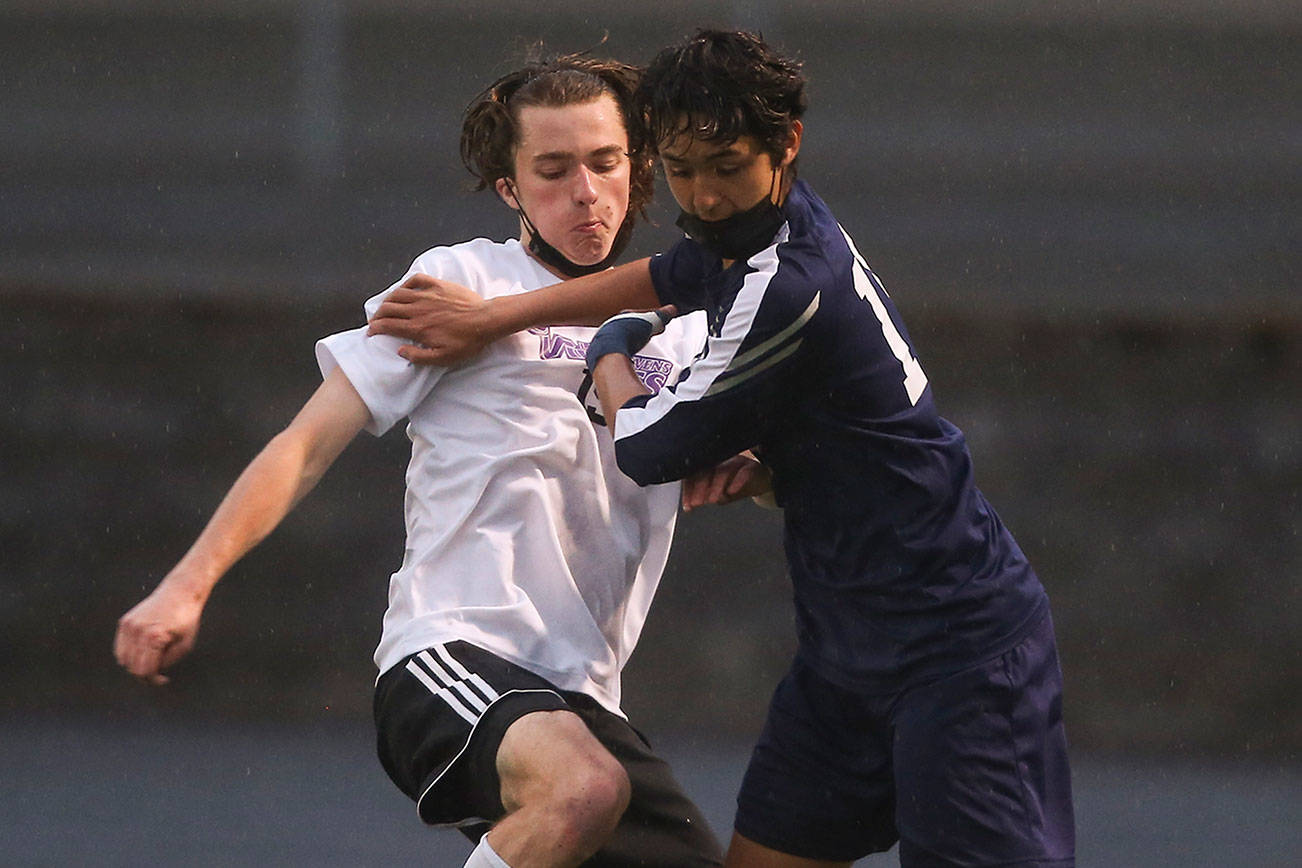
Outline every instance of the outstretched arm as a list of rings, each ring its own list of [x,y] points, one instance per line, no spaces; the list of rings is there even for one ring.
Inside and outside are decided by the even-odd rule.
[[[528,292],[484,299],[462,285],[415,273],[389,295],[370,319],[368,334],[387,334],[412,342],[399,350],[401,356],[415,363],[449,365],[469,358],[497,339],[528,328],[555,325],[597,325],[621,310],[648,310],[660,304],[650,277],[649,259],[643,259],[599,273],[565,281]]]
[[[167,683],[161,672],[184,656],[194,645],[202,611],[212,590],[224,573],[240,558],[270,533],[319,479],[370,418],[368,409],[340,369],[332,372],[285,430],[272,439],[239,477],[191,548],[150,595],[120,618],[114,644],[115,659],[132,674],[154,684]]]

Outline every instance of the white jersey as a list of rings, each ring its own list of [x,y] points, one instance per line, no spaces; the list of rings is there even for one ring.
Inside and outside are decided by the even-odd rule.
[[[499,340],[466,364],[449,368],[409,364],[396,354],[403,341],[389,336],[365,336],[365,326],[321,339],[315,349],[322,375],[340,367],[371,411],[370,433],[380,435],[406,416],[412,452],[406,478],[406,550],[401,568],[391,576],[388,607],[375,660],[382,673],[410,654],[449,640],[466,640],[542,676],[563,689],[587,693],[612,712],[620,713],[620,672],[636,644],[668,554],[679,494],[677,483],[640,488],[617,469],[611,437],[588,417],[599,407],[585,377],[584,353],[594,329],[577,327],[534,329]],[[485,298],[523,293],[558,281],[530,257],[518,241],[475,240],[422,253],[395,287],[415,272],[462,283]],[[653,390],[674,382],[705,340],[705,319],[696,314],[676,319],[634,359],[638,373]],[[368,318],[392,287],[365,303]]]

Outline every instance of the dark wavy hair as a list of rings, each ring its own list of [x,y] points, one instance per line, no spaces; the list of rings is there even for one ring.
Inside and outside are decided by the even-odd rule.
[[[754,136],[769,155],[778,159],[788,142],[793,121],[801,119],[808,107],[800,61],[784,56],[750,32],[702,29],[689,39],[660,51],[645,70],[636,96],[653,148],[684,134],[705,142],[731,142],[744,135]]]
[[[608,93],[619,107],[629,143],[630,174],[629,219],[635,214],[645,215],[645,208],[652,198],[654,153],[649,144],[634,100],[640,77],[640,68],[609,59],[598,59],[579,53],[533,61],[495,81],[471,101],[463,115],[460,151],[464,165],[477,180],[475,190],[493,189],[500,178],[514,178],[514,155],[519,142],[519,113],[524,106],[557,107],[588,102]]]

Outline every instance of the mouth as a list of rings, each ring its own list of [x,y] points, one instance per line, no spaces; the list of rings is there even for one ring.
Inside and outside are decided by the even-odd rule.
[[[573,227],[573,231],[586,234],[595,234],[607,228],[603,220],[595,219],[585,221],[578,224]]]

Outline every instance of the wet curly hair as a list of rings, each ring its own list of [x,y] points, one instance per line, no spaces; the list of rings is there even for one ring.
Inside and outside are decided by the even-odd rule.
[[[756,137],[764,151],[778,159],[789,141],[793,121],[802,119],[808,105],[801,62],[778,53],[758,35],[749,32],[702,29],[689,38],[658,53],[645,70],[637,94],[638,104],[653,147],[684,135],[707,142],[729,143],[744,135]]]
[[[476,190],[493,189],[500,178],[514,178],[514,155],[519,142],[519,115],[524,106],[557,107],[588,102],[608,93],[620,109],[629,144],[628,155],[631,162],[628,229],[635,214],[644,216],[654,191],[653,172],[654,154],[641,123],[634,99],[641,73],[638,67],[608,59],[593,58],[583,52],[532,61],[495,81],[473,99],[464,111],[460,145],[461,161],[477,180]]]

